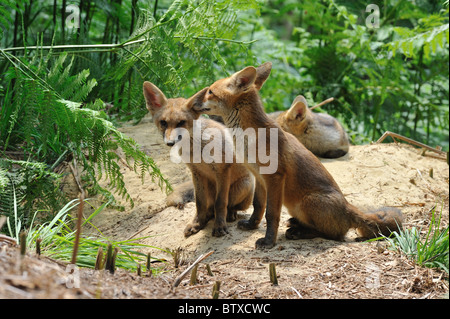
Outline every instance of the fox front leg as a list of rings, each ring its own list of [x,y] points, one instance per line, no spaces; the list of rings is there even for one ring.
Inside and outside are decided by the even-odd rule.
[[[216,179],[216,198],[214,206],[215,214],[215,221],[212,236],[217,237],[221,237],[229,233],[227,228],[226,221],[228,210],[228,205],[230,186],[231,172],[231,168],[227,168],[219,174]]]
[[[258,228],[261,221],[263,217],[266,207],[267,191],[263,183],[257,179],[255,186],[255,191],[253,201],[253,206],[254,210],[249,220],[242,220],[238,222],[238,228],[244,230],[253,230]]]
[[[256,248],[262,249],[267,248],[267,249],[271,248],[275,245],[277,237],[282,205],[284,196],[284,184],[285,180],[284,176],[280,176],[272,175],[270,179],[270,184],[267,184],[267,204],[266,217],[267,227],[265,237],[257,240],[255,244]]]
[[[184,231],[185,238],[197,233],[205,227],[209,220],[213,218],[214,213],[213,208],[208,205],[208,195],[211,191],[211,185],[203,178],[197,174],[193,174],[193,179],[195,191],[196,211],[196,215],[194,219],[191,223],[187,225]]]

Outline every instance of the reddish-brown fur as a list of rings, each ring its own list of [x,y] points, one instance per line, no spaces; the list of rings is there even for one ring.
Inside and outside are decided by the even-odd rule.
[[[219,80],[204,91],[194,103],[194,109],[201,112],[221,116],[228,127],[247,129],[248,128],[276,128],[278,133],[278,170],[273,174],[260,174],[261,163],[245,163],[257,179],[255,197],[261,198],[260,202],[265,203],[267,198],[267,209],[266,214],[267,228],[265,237],[256,242],[256,247],[273,247],[276,241],[282,205],[286,207],[292,218],[285,237],[292,239],[322,237],[341,241],[350,228],[357,228],[363,238],[373,237],[380,233],[388,235],[402,226],[402,213],[395,209],[381,209],[375,212],[364,213],[354,206],[348,203],[334,179],[317,158],[292,135],[282,130],[277,123],[266,115],[258,92],[257,75],[263,67],[270,74],[271,64],[267,63],[257,69],[249,67],[227,78]],[[243,229],[256,229],[260,223],[265,209],[264,205],[255,209],[249,220],[239,222],[238,226]],[[266,149],[269,149],[270,134],[266,134]]]
[[[348,136],[341,124],[333,117],[327,114],[314,112],[309,109],[306,99],[300,95],[294,101],[290,109],[286,111],[273,113],[269,114],[269,117],[275,120],[283,130],[292,134],[309,150],[317,156],[325,158],[336,158],[344,156],[349,151],[349,141]]]
[[[186,164],[191,171],[195,190],[195,198],[197,209],[197,213],[194,219],[186,228],[184,233],[186,237],[196,233],[205,227],[208,221],[213,218],[215,219],[213,231],[213,236],[222,236],[228,233],[226,221],[235,221],[237,211],[247,209],[252,202],[254,187],[254,179],[243,164],[231,163],[214,163],[208,164],[204,162],[194,163],[192,159]],[[182,128],[190,132],[190,138],[191,156],[193,156],[193,144],[192,139],[193,121],[199,119],[200,113],[193,110],[192,106],[198,94],[188,100],[180,98],[174,99],[167,99],[157,87],[149,82],[144,82],[144,94],[147,103],[147,107],[152,114],[154,123],[162,133],[165,143],[172,147],[181,140],[178,131]],[[180,198],[191,192],[190,183],[181,184],[182,190],[175,190],[176,194],[171,196],[170,200],[182,205],[186,199]],[[211,127],[222,131],[226,128],[221,124],[208,119],[200,119],[202,132]],[[201,150],[210,142],[213,137],[209,140],[201,139]],[[224,141],[213,141],[220,143]]]

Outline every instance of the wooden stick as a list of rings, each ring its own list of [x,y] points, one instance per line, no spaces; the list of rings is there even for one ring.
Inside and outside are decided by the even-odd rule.
[[[335,98],[330,98],[310,108],[310,110],[313,110],[329,103],[335,100],[333,99]]]
[[[214,276],[214,275],[211,269],[210,264],[206,264],[206,268],[208,275],[213,276]]]
[[[0,242],[4,242],[8,243],[12,245],[17,245],[17,241],[14,239],[8,236],[1,234],[0,235]]]
[[[271,281],[273,285],[278,285],[278,283],[276,271],[275,263],[270,263],[269,266],[270,281]]]
[[[192,285],[192,286],[197,284],[197,278],[198,264],[194,266],[191,273],[190,281],[190,285]]]
[[[221,282],[222,281],[216,281],[213,286],[212,295],[212,299],[218,299],[219,297]]]
[[[109,270],[112,274],[114,271],[114,267],[112,266],[113,260],[113,248],[112,244],[108,244],[105,263],[104,269],[107,270]]]
[[[388,131],[386,131],[376,143],[377,144],[378,144],[384,141],[388,136],[392,137],[395,142],[395,138],[397,138],[406,142],[417,146],[439,154],[442,155],[446,156],[447,152],[437,149],[427,145],[414,140],[406,137],[399,134]]]
[[[173,287],[177,287],[181,282],[186,275],[198,264],[205,259],[214,253],[214,251],[210,251],[209,253],[200,255],[195,262],[186,269],[175,281],[173,285]]]
[[[19,235],[20,249],[20,253],[22,257],[25,256],[26,250],[26,241],[27,235],[25,231],[21,231]]]
[[[42,239],[38,238],[36,240],[36,253],[39,257],[41,254],[41,245]]]
[[[147,271],[149,276],[152,276],[151,261],[151,255],[149,252],[147,255],[146,265]]]
[[[84,193],[84,191],[79,180],[79,177],[76,170],[75,169],[71,164],[72,163],[68,163],[69,167],[71,170],[73,176],[79,189],[81,193]]]
[[[93,269],[98,270],[104,269],[103,268],[103,247],[101,246],[99,246],[96,259],[95,268]]]
[[[140,278],[141,274],[141,266],[138,262],[137,267],[137,276],[139,276]]]

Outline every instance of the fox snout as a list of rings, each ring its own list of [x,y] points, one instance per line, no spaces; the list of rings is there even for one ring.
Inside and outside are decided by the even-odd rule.
[[[219,109],[217,101],[211,100],[209,100],[205,98],[205,100],[203,100],[201,104],[199,104],[195,107],[195,111],[206,114],[212,114],[216,115],[217,112],[218,114]]]
[[[171,147],[175,145],[178,142],[182,140],[182,136],[183,135],[179,134],[173,139],[167,138],[167,136],[164,137],[164,141],[166,145]]]
[[[210,111],[216,107],[214,99],[214,96],[211,91],[210,88],[205,88],[197,94],[193,100],[192,104],[193,108],[196,112],[201,113],[209,114]]]
[[[164,134],[164,143],[168,146],[172,147],[173,146],[177,143],[181,141],[183,138],[183,132],[179,129],[176,129],[172,130],[166,130]]]
[[[170,147],[174,146],[176,142],[172,140],[166,140],[165,142],[167,146],[171,146]]]

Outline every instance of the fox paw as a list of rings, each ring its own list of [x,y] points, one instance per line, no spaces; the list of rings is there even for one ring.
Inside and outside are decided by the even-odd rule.
[[[253,230],[258,228],[258,225],[251,222],[249,221],[251,220],[242,220],[238,222],[238,228],[244,230]]]
[[[295,218],[293,217],[289,219],[287,223],[287,227],[291,228],[292,227],[298,227],[300,226],[300,222]]]
[[[227,219],[226,217],[227,222],[232,222],[236,221],[237,217],[237,212],[235,211],[229,211],[227,215]]]
[[[272,241],[265,238],[261,238],[256,241],[255,246],[258,249],[269,249],[275,246],[275,242]]]
[[[184,236],[187,237],[188,237],[199,232],[202,228],[200,224],[190,224],[185,228],[184,232]]]
[[[221,226],[219,227],[214,227],[212,234],[213,237],[220,237],[224,236],[229,233],[227,227],[225,226]]]
[[[292,227],[287,229],[285,235],[287,239],[292,240],[297,240],[302,238],[302,232],[300,228],[298,227]]]

